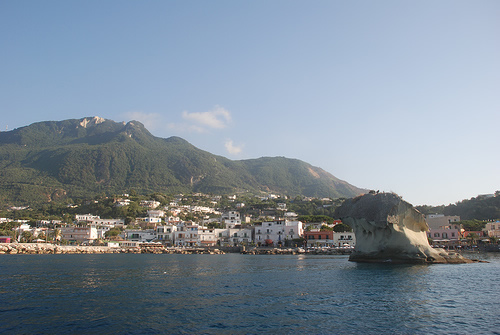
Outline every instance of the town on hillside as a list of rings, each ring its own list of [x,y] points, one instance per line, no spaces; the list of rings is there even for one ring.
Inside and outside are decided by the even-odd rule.
[[[192,247],[237,247],[248,246],[261,247],[351,249],[355,247],[356,239],[350,227],[333,218],[333,211],[343,200],[306,198],[292,199],[271,194],[257,197],[219,196],[198,193],[188,196],[180,194],[169,198],[163,196],[141,197],[124,194],[120,196],[83,201],[78,204],[68,204],[59,211],[59,218],[50,215],[41,219],[39,213],[27,218],[18,213],[34,213],[29,207],[12,207],[6,212],[10,217],[0,217],[0,243],[53,243],[67,245],[89,245],[136,248],[145,244],[160,244],[165,247],[187,248]],[[473,248],[482,243],[497,242],[500,235],[500,221],[488,222],[483,229],[477,231],[465,230],[458,216],[446,216],[442,214],[431,214],[426,216],[430,229],[427,233],[430,244],[437,247],[456,248]],[[85,210],[98,212],[81,214]],[[311,213],[324,215],[306,215]],[[294,210],[301,212],[299,216]]]

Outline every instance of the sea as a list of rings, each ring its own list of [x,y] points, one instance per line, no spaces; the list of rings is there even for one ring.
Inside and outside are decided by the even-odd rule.
[[[489,262],[457,265],[419,265],[369,264],[349,262],[347,256],[321,255],[248,255],[234,254],[216,255],[120,254],[0,255],[0,333],[5,334],[500,334],[500,253],[482,253],[468,256]]]

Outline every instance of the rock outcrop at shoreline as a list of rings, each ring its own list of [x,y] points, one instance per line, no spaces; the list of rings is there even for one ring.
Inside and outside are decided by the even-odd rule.
[[[359,262],[383,262],[406,263],[469,263],[474,261],[465,258],[456,253],[449,253],[442,249],[434,249],[429,245],[426,233],[429,229],[424,216],[411,205],[395,194],[391,193],[378,193],[376,194],[369,194],[346,200],[336,211],[336,215],[345,223],[352,227],[356,237],[356,247],[348,260]]]

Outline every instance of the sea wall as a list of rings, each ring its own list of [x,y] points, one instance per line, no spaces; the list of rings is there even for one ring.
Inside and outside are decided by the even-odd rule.
[[[143,245],[140,247],[119,247],[97,246],[65,246],[46,243],[12,243],[8,244],[0,244],[0,255],[3,254],[101,254],[124,253],[149,254],[214,254],[237,253],[252,255],[295,255],[302,254],[325,255],[346,255],[351,253],[352,249],[335,249],[331,248],[319,249],[287,248],[253,247],[226,247],[216,248],[212,247],[206,248],[194,248],[166,247],[162,245]]]
[[[124,253],[130,253],[171,254],[224,254],[223,250],[217,249],[193,248],[168,248],[161,245],[156,245],[136,247],[119,247],[97,246],[65,246],[46,243],[11,243],[9,244],[0,244],[0,254],[101,254]]]

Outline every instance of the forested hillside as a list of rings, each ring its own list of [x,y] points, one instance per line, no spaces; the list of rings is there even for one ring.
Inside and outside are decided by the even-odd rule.
[[[496,191],[494,195],[488,196],[480,196],[467,200],[463,200],[454,204],[451,204],[447,206],[439,206],[435,207],[429,206],[419,206],[417,207],[422,213],[427,214],[439,213],[447,215],[456,215],[460,216],[461,220],[495,220],[500,219],[500,191]]]
[[[294,160],[281,157],[234,161],[199,149],[179,137],[161,138],[155,137],[139,122],[120,123],[96,117],[75,120],[41,122],[0,134],[0,199],[3,203],[20,204],[40,203],[76,197],[88,198],[94,195],[118,194],[134,188],[140,195],[158,192],[169,194],[180,192],[199,192],[221,194],[236,192],[272,192],[292,196],[297,195],[334,198],[355,196],[365,191],[338,179],[326,171],[299,160]]]

